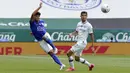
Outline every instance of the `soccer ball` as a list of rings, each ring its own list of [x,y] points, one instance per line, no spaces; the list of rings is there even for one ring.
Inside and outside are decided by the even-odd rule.
[[[108,5],[109,4],[104,4],[101,6],[101,10],[103,13],[107,13],[111,10],[110,9]]]

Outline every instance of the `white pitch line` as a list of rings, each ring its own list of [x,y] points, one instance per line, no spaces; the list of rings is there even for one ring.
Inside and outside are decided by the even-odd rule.
[[[4,57],[17,58],[30,58],[34,59],[32,58],[44,59],[51,59],[51,57],[47,56],[49,57],[43,56],[14,56],[16,55],[10,56],[5,56],[7,55],[1,56],[0,54],[0,57]],[[66,60],[68,58],[60,58],[58,59]]]

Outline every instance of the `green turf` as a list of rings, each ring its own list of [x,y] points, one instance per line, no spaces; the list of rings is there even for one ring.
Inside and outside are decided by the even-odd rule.
[[[0,56],[0,73],[69,73],[64,71],[66,70],[65,69],[69,67],[68,61],[66,56],[60,56],[61,61],[67,65],[67,66],[64,70],[60,71],[59,70],[59,66],[53,62],[51,58],[48,56]],[[81,64],[77,62],[75,62],[76,71],[72,72],[73,73],[130,73],[130,56],[114,56],[110,55],[100,56],[102,55],[98,56],[89,56],[91,55],[87,56],[88,55],[84,56],[82,56],[86,59],[95,64],[95,68],[90,72],[88,71],[88,67],[85,65]]]

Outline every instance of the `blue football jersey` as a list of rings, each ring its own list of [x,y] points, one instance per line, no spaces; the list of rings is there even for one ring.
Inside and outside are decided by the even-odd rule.
[[[39,22],[34,21],[30,21],[30,28],[35,38],[39,41],[41,41],[43,36],[44,36],[46,32],[46,28],[44,27],[44,23],[45,24],[43,20],[39,20]]]

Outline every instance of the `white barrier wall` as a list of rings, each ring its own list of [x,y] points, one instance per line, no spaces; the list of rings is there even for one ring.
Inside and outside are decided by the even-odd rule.
[[[84,2],[84,0],[79,0],[81,1],[77,0],[76,4],[78,4],[78,1],[79,1],[79,4],[86,4],[88,7],[89,8],[93,8],[91,9],[85,9],[87,12],[88,10],[89,18],[130,18],[130,8],[129,10],[130,4],[130,0],[103,0],[101,4],[100,4],[94,8],[91,7],[90,2],[93,6],[94,1],[96,2],[97,1],[97,2],[100,0],[87,0],[89,2],[85,3]],[[40,1],[41,0],[0,0],[0,18],[29,18],[34,9],[37,8]],[[80,14],[80,12],[83,10],[67,10],[63,8],[64,9],[60,9],[60,5],[57,9],[56,7],[55,9],[56,5],[51,5],[53,6],[47,5],[48,3],[49,4],[48,0],[43,0],[47,2],[45,3],[47,4],[43,4],[43,8],[40,10],[42,14],[41,17],[46,18],[79,18]],[[105,14],[101,12],[100,8],[102,3],[105,3],[109,5],[111,9],[111,11],[109,13]],[[62,1],[64,0],[58,0],[60,1],[57,0],[58,2],[62,2],[60,3],[59,4],[63,3],[63,5],[65,5],[64,3],[67,3],[67,2]],[[54,1],[54,4],[56,3],[56,0],[50,0],[50,1]],[[72,1],[74,0],[70,0],[68,1]],[[74,6],[73,4],[72,6]]]

